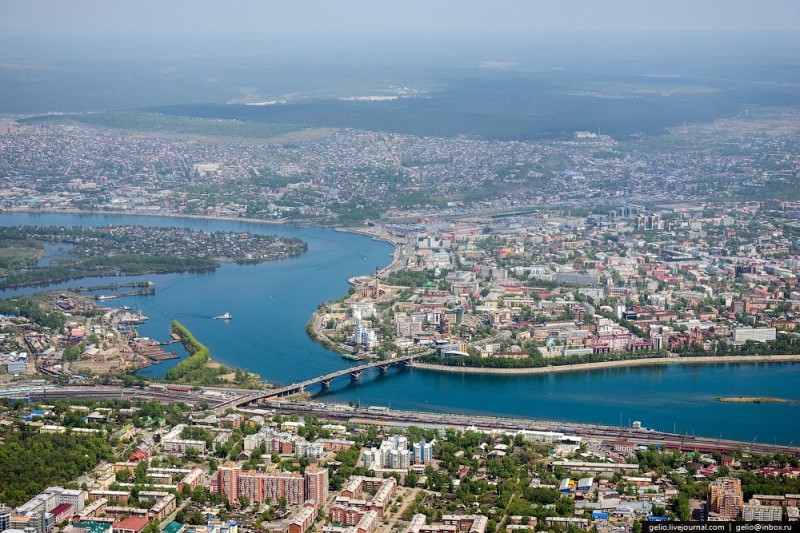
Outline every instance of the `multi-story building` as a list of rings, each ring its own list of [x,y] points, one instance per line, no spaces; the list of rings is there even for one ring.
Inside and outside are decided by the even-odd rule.
[[[366,448],[362,449],[361,459],[364,465],[368,469],[373,468],[373,465],[380,465],[381,456],[380,452],[377,448],[371,447],[373,448]]]
[[[776,328],[760,328],[738,327],[733,329],[733,342],[743,342],[749,340],[759,342],[776,341]]]
[[[291,505],[297,505],[302,504],[305,498],[304,479],[298,472],[275,472],[264,477],[264,496],[272,501],[277,502],[282,498],[286,498],[287,503]]]
[[[94,490],[88,493],[88,498],[90,502],[103,498],[107,499],[110,502],[117,504],[126,504],[131,497],[130,492],[119,490],[114,491],[110,490]]]
[[[351,505],[352,501],[343,502],[339,502],[337,498],[337,502],[332,505],[329,511],[329,515],[332,522],[349,526],[355,526],[361,518],[366,512],[365,506],[366,502],[362,501],[357,502],[365,505]]]
[[[138,497],[139,501],[148,501],[152,503],[147,515],[150,520],[162,520],[176,509],[177,503],[176,496],[170,492],[154,491],[140,491]]]
[[[217,492],[224,495],[231,501],[237,501],[241,496],[245,496],[252,501],[261,502],[268,501],[277,502],[282,498],[286,498],[288,504],[295,505],[303,503],[306,499],[306,479],[297,472],[276,472],[242,471],[240,466],[226,465],[217,470]],[[319,472],[312,471],[311,476],[315,482],[314,495],[327,497],[327,471]],[[317,486],[324,480],[325,489]]]
[[[239,474],[237,499],[244,497],[248,498],[251,502],[265,502],[265,481],[266,473],[259,471],[252,471],[244,470]]]
[[[181,456],[185,455],[188,449],[194,449],[199,455],[204,456],[206,452],[206,442],[201,440],[184,439],[180,436],[186,424],[179,424],[168,433],[162,437],[161,444],[163,453]]]
[[[265,440],[264,435],[260,433],[244,436],[243,445],[243,452],[250,453],[261,445]]]
[[[781,506],[765,505],[751,502],[743,505],[742,517],[744,521],[781,521],[783,517],[783,510]]]
[[[12,510],[11,508],[3,504],[0,504],[0,532],[10,529]]]
[[[140,533],[149,524],[149,520],[142,518],[129,517],[113,525],[112,533]]]
[[[299,512],[293,517],[288,527],[288,533],[304,533],[312,524],[317,515],[317,507],[310,503],[303,506]]]
[[[182,490],[184,486],[188,486],[191,490],[203,484],[205,480],[205,475],[202,469],[198,468],[194,468],[179,482],[178,486],[178,490]]]
[[[361,323],[355,324],[352,340],[354,344],[359,345],[368,350],[375,348],[377,345],[378,341],[376,332]]]
[[[391,450],[389,453],[387,466],[392,469],[402,470],[409,469],[411,462],[411,455],[408,450],[403,449],[401,450]]]
[[[334,505],[329,509],[332,521],[348,525],[355,525],[367,511],[374,511],[378,517],[382,517],[390,499],[394,494],[397,488],[397,481],[393,476],[385,479],[356,476],[350,478],[342,488],[340,497],[336,498]],[[369,500],[355,499],[366,489],[375,490],[374,495]]]
[[[74,510],[73,505],[66,503],[61,503],[54,508],[52,512],[53,516],[53,520],[55,524],[59,524],[72,518]]]
[[[100,498],[89,503],[78,515],[79,520],[84,521],[106,514],[105,512],[107,507],[108,501],[106,498]]]
[[[355,443],[353,441],[342,439],[337,439],[327,438],[325,439],[318,439],[316,442],[321,444],[325,450],[337,451],[350,449]]]
[[[25,531],[29,529],[38,533],[48,533],[52,531],[55,524],[53,514],[45,511],[39,512],[40,511],[30,512],[30,511],[23,514],[13,515],[11,517],[10,529],[19,529]]]
[[[239,477],[241,472],[241,468],[231,463],[218,468],[217,473],[217,492],[227,497],[228,500],[237,501],[239,496]]]
[[[709,483],[708,507],[709,515],[715,515],[724,520],[734,520],[740,516],[743,508],[743,493],[741,489],[741,480],[735,478],[723,477]]]
[[[363,515],[355,527],[355,533],[372,533],[376,530],[378,523],[378,514],[374,511],[369,511]]]
[[[482,515],[445,515],[442,519],[443,523],[426,525],[425,515],[421,514],[415,514],[407,528],[404,533],[457,533],[463,531],[467,531],[471,533],[484,533],[488,522],[488,518]]]
[[[56,500],[57,504],[67,503],[73,506],[74,511],[79,512],[83,510],[87,496],[87,491],[76,489],[68,489],[60,487],[50,487],[44,492],[56,495]]]
[[[424,441],[420,441],[420,442],[413,444],[412,464],[430,464],[433,459],[433,442],[428,443]]]
[[[328,497],[328,469],[310,466],[305,469],[305,494],[306,500],[314,501],[317,506],[324,506]]]
[[[467,531],[470,533],[484,533],[488,523],[488,517],[481,515],[442,515],[442,521],[444,525],[455,526],[458,531]]]
[[[4,529],[18,529],[33,528],[39,533],[46,533],[52,530],[57,518],[61,521],[70,517],[73,512],[79,512],[83,510],[87,495],[86,491],[81,490],[65,489],[61,487],[50,487],[41,493],[11,512],[5,507],[0,507],[0,525],[5,525]],[[58,510],[58,518],[53,514],[53,510]]]

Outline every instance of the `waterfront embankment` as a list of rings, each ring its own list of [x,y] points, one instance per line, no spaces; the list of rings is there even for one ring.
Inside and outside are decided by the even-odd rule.
[[[392,245],[394,249],[391,255],[393,260],[386,266],[379,269],[379,276],[385,276],[402,267],[401,258],[401,243],[395,239],[393,235],[376,227],[370,228],[342,227],[340,228],[335,228],[335,231],[346,232],[370,237],[374,240],[386,242]],[[366,272],[364,275],[355,276],[348,279],[348,281],[351,285],[355,285],[360,278],[371,274]]]
[[[574,372],[618,368],[648,366],[671,365],[679,364],[686,365],[698,365],[736,363],[748,364],[755,363],[773,363],[800,362],[800,355],[782,355],[721,356],[656,358],[609,361],[594,363],[581,363],[577,364],[527,368],[497,368],[449,366],[426,363],[414,363],[414,368],[419,369],[441,372],[479,374],[493,374],[516,375],[545,374],[560,372]]]

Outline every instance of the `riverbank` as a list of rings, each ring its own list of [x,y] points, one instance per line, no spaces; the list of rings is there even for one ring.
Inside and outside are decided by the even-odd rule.
[[[171,324],[172,333],[178,336],[184,348],[191,355],[166,372],[166,381],[176,383],[192,385],[214,385],[235,384],[240,387],[251,388],[258,388],[263,384],[258,374],[233,369],[212,360],[209,348],[197,340],[190,331],[177,320],[173,320]]]
[[[478,374],[526,375],[539,374],[546,374],[560,372],[575,372],[628,367],[674,365],[703,365],[733,363],[782,363],[787,362],[800,363],[800,355],[787,355],[728,356],[688,357],[676,357],[626,360],[541,367],[529,368],[489,368],[448,366],[426,363],[414,363],[413,368],[439,372]]]
[[[286,219],[264,219],[248,217],[200,215],[164,212],[112,211],[105,211],[74,209],[46,209],[12,208],[4,210],[0,209],[0,214],[13,214],[17,213],[34,214],[82,215],[130,217],[139,217],[198,220],[236,222],[254,223],[259,224],[304,228],[319,227],[332,229],[343,232],[365,235],[373,237],[377,240],[381,240],[395,244],[392,240],[380,237],[374,232],[370,232],[368,228],[363,229],[350,226],[341,226],[334,224],[327,224],[321,221],[309,221]]]
[[[382,268],[378,272],[380,276],[385,276],[402,266],[400,261],[401,251],[401,243],[393,238],[391,234],[372,228],[340,227],[335,227],[334,231],[346,232],[370,237],[374,240],[386,242],[392,245],[394,249],[391,255],[393,260],[386,266]],[[348,283],[352,285],[356,285],[359,279],[368,276],[372,276],[368,272],[363,275],[355,276],[348,279]]]
[[[43,247],[69,246],[68,252],[58,254],[58,261],[48,260],[46,264],[26,265],[9,272],[4,268],[5,277],[0,282],[0,290],[40,285],[49,285],[90,277],[135,276],[181,272],[203,272],[220,267],[222,263],[253,264],[296,256],[307,251],[307,243],[297,238],[263,234],[259,232],[206,231],[179,227],[147,227],[135,224],[119,224],[88,227],[82,226],[65,227],[32,225],[12,226],[0,226],[0,240],[4,241],[7,254],[34,242]]]
[[[45,209],[11,208],[13,209],[0,210],[0,214],[5,213],[11,214],[16,213],[39,214],[85,215],[110,216],[138,216],[156,218],[179,218],[198,220],[246,222],[251,223],[259,223],[275,225],[295,225],[299,227],[304,227],[304,224],[287,224],[288,219],[277,219],[269,220],[244,217],[199,215],[162,212],[155,213],[143,212],[81,210],[82,209]]]
[[[354,357],[353,351],[353,347],[338,343],[332,340],[325,332],[323,315],[321,311],[317,310],[312,314],[312,318],[306,327],[306,332],[311,339],[325,348],[345,356]]]

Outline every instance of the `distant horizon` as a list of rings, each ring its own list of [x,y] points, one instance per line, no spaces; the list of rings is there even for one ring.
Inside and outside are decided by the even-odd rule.
[[[221,31],[203,35],[188,30],[168,32],[145,30],[68,35],[41,35],[11,31],[0,32],[0,70],[14,59],[34,57],[42,53],[79,60],[111,55],[135,57],[163,58],[177,53],[184,56],[244,54],[250,57],[269,50],[253,49],[254,45],[276,46],[288,56],[313,54],[323,57],[346,50],[367,55],[387,49],[395,56],[413,60],[421,51],[429,57],[462,55],[466,53],[500,53],[521,54],[549,49],[553,52],[567,51],[571,48],[590,56],[600,49],[613,48],[620,58],[641,55],[644,51],[635,44],[668,52],[691,51],[692,56],[706,52],[733,53],[733,49],[757,51],[763,47],[771,48],[777,56],[800,56],[800,32],[752,30],[634,30],[616,31],[600,29],[588,30],[553,29],[530,32],[519,30],[485,30],[469,32],[458,30],[435,31],[431,30],[414,31],[399,29],[384,31],[327,30],[315,31],[286,30],[269,32]],[[592,48],[579,48],[591,44]]]
[[[83,34],[118,35],[131,31],[139,34],[195,32],[200,35],[240,32],[360,33],[366,30],[383,33],[393,32],[399,29],[410,32],[500,32],[504,33],[566,31],[650,32],[665,31],[737,31],[800,32],[800,4],[795,0],[763,0],[757,3],[750,0],[679,0],[642,2],[638,0],[562,0],[558,3],[532,0],[501,0],[492,4],[479,0],[410,0],[376,3],[369,0],[349,0],[338,2],[319,0],[270,1],[242,0],[226,3],[213,0],[140,0],[136,2],[110,2],[103,0],[6,0],[0,3],[0,35],[20,35],[72,37]]]

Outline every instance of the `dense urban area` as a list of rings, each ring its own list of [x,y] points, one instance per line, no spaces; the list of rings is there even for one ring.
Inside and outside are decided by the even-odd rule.
[[[150,393],[170,395],[175,403],[131,399],[136,391],[105,400],[49,399],[45,400],[4,399],[0,405],[0,470],[4,477],[0,490],[0,526],[43,533],[57,529],[68,532],[97,531],[304,531],[310,528],[328,533],[500,531],[567,529],[606,531],[641,530],[643,522],[670,520],[798,520],[800,463],[792,451],[758,454],[732,448],[691,450],[677,442],[666,446],[640,444],[641,434],[606,439],[580,436],[565,431],[460,427],[456,416],[441,424],[395,426],[366,417],[377,413],[350,407],[321,406],[322,417],[294,414],[280,405],[220,411],[213,408],[229,391],[209,389],[198,392],[151,384]]]
[[[626,203],[641,204],[668,213],[672,205],[698,204],[707,201],[800,200],[796,179],[797,111],[765,111],[708,125],[687,126],[662,137],[644,137],[620,143],[607,135],[578,131],[572,140],[539,142],[487,141],[469,137],[441,138],[351,130],[309,130],[307,141],[281,142],[279,137],[264,141],[151,133],[131,135],[124,130],[92,128],[57,115],[50,121],[5,122],[0,137],[0,209],[20,208],[220,216],[349,224],[378,219],[457,216],[481,210],[565,206],[601,215]],[[122,127],[136,125],[109,119],[107,123]],[[207,120],[209,131],[225,120]]]
[[[400,362],[433,371],[531,373],[580,368],[715,361],[800,361],[800,139],[796,112],[755,112],[735,119],[675,129],[668,136],[620,142],[599,133],[579,132],[567,141],[487,141],[470,137],[438,138],[352,130],[314,131],[290,141],[139,132],[87,125],[61,117],[9,120],[0,125],[0,211],[89,212],[264,220],[275,223],[336,225],[393,243],[392,264],[351,280],[351,289],[339,299],[320,303],[306,329],[317,342],[363,364]],[[799,520],[800,458],[797,447],[689,440],[634,427],[611,430],[552,424],[470,423],[468,419],[405,418],[387,409],[315,403],[295,389],[266,384],[256,375],[216,363],[203,342],[176,320],[164,341],[142,337],[135,328],[149,319],[142,312],[105,301],[155,291],[151,281],[141,281],[17,296],[0,301],[0,526],[32,533],[236,533],[240,531],[351,533],[492,533],[537,530],[641,531],[644,523],[671,520]],[[258,262],[300,254],[307,246],[298,240],[260,235],[132,226],[76,227],[0,227],[0,287],[7,288],[78,278],[216,268],[221,261]],[[158,381],[131,372],[178,356],[162,347],[179,342],[190,355]],[[793,402],[786,398],[730,396],[717,402]]]

